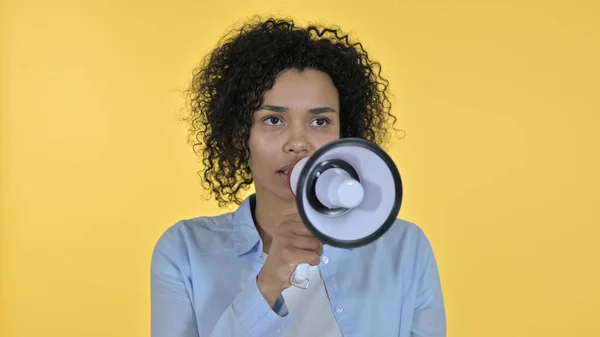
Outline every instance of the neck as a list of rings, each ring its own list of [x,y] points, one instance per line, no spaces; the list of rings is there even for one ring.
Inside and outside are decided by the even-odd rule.
[[[276,228],[281,222],[284,215],[295,211],[296,207],[295,203],[283,200],[270,193],[263,191],[256,190],[255,197],[255,208],[253,213],[254,221],[260,236],[263,242],[263,251],[268,254]]]

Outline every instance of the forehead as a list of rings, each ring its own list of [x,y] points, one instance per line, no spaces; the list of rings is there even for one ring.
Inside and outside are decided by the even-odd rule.
[[[329,75],[323,72],[312,69],[305,69],[301,71],[297,69],[288,69],[283,71],[276,77],[272,88],[264,93],[264,104],[284,105],[290,108],[312,108],[316,106],[328,106],[338,110],[338,92],[332,80]]]

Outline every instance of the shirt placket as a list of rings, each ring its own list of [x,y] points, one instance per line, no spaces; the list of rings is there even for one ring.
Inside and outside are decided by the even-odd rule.
[[[331,308],[344,337],[352,337],[356,336],[356,330],[355,323],[352,317],[352,310],[345,306],[344,299],[341,294],[339,287],[338,277],[336,269],[336,265],[337,259],[341,257],[342,254],[340,250],[328,246],[324,246],[324,250],[319,267],[329,299]]]

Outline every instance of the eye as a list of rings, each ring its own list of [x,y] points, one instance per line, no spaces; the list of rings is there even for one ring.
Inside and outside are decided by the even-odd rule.
[[[329,123],[329,122],[330,121],[325,118],[319,118],[312,121],[314,122],[310,123],[317,126],[320,127],[324,126]]]
[[[276,125],[281,121],[279,117],[273,116],[271,116],[267,118],[266,117],[265,121],[267,124],[272,125]]]

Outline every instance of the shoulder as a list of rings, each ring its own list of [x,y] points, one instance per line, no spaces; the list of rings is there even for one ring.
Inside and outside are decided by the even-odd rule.
[[[423,229],[415,223],[404,219],[396,219],[394,223],[382,237],[381,240],[383,244],[389,244],[394,243],[416,248],[422,248],[422,244],[429,244],[428,238]]]
[[[154,246],[152,263],[155,264],[163,258],[167,257],[176,263],[185,258],[191,254],[202,254],[214,253],[226,249],[230,249],[233,245],[233,239],[231,234],[233,231],[233,213],[225,213],[225,214],[214,216],[201,216],[193,218],[180,220],[175,223],[164,230],[157,240]]]
[[[425,232],[420,226],[413,222],[402,219],[397,219],[384,235],[370,245],[375,251],[379,251],[394,259],[399,259],[402,264],[411,264],[429,260],[433,257],[433,250],[429,239]]]

